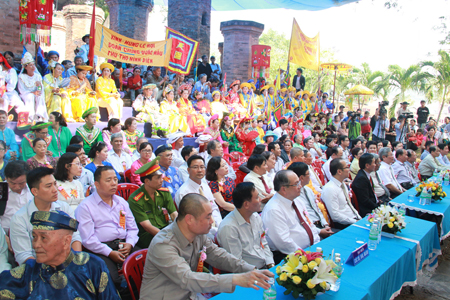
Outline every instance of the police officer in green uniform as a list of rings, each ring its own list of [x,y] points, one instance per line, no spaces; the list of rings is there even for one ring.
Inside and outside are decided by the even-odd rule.
[[[163,183],[162,172],[159,171],[159,157],[156,157],[155,159],[139,168],[135,173],[140,175],[143,185],[130,196],[128,203],[137,223],[139,230],[138,234],[139,238],[137,245],[142,248],[148,248],[152,239],[158,232],[169,224],[169,215],[173,222],[178,214],[172,197],[168,188],[162,188]]]

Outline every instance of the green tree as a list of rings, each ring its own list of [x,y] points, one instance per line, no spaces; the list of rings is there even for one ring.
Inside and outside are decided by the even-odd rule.
[[[399,103],[407,100],[406,96],[406,92],[409,90],[417,91],[417,92],[425,90],[426,81],[429,75],[421,71],[421,67],[417,64],[413,65],[406,69],[404,69],[397,65],[389,65],[388,70],[387,80],[390,87],[398,93],[394,97],[393,102],[389,110],[389,116],[392,117],[395,115],[395,110]]]
[[[441,96],[441,106],[439,111],[438,120],[439,120],[445,103],[448,99],[450,91],[450,56],[446,51],[440,50],[439,52],[440,60],[436,62],[427,61],[420,64],[424,71],[425,69],[424,75],[430,79],[428,86],[428,90],[433,91],[432,87],[436,88],[437,95]]]

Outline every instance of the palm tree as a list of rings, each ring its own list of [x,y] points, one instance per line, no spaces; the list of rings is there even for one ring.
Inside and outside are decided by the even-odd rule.
[[[390,117],[393,117],[395,113],[395,109],[398,104],[406,100],[406,90],[424,91],[426,85],[426,81],[429,76],[428,74],[421,72],[421,67],[417,64],[413,65],[406,69],[404,69],[397,65],[391,65],[387,68],[389,73],[387,77],[388,83],[390,87],[398,90],[398,92],[395,96],[392,104],[389,110]]]
[[[430,69],[430,72],[427,71],[424,73],[430,81],[432,83],[428,86],[433,86],[437,89],[437,94],[442,97],[441,107],[438,116],[438,120],[439,120],[445,103],[448,98],[448,94],[450,93],[450,55],[446,52],[441,49],[438,53],[440,57],[439,61],[434,63],[429,61],[423,62],[419,65],[425,69]],[[432,91],[434,89],[428,88]]]

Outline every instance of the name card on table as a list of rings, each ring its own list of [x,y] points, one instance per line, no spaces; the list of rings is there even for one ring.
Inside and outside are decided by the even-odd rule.
[[[351,265],[355,266],[359,263],[369,255],[369,251],[367,243],[364,243],[363,245],[353,251],[352,252],[345,263]]]

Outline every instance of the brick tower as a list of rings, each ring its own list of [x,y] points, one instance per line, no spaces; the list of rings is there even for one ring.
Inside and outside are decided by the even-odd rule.
[[[110,13],[110,29],[124,36],[138,40],[145,41],[147,40],[148,14],[152,11],[154,3],[153,0],[105,0],[109,7]]]
[[[211,0],[191,0],[187,2],[186,0],[168,0],[168,26],[199,42],[198,55],[199,59],[203,55],[207,55],[209,58],[210,50],[210,34],[211,12]]]

